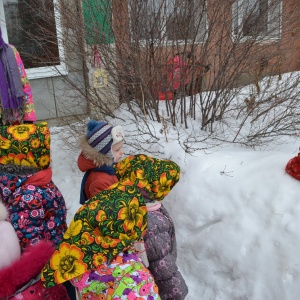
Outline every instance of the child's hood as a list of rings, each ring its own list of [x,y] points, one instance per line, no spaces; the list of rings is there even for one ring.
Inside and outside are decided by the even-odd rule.
[[[91,269],[95,269],[99,265],[110,261],[119,253],[127,249],[136,241],[141,239],[146,232],[147,226],[147,210],[144,198],[144,190],[148,198],[161,200],[165,197],[178,181],[180,176],[180,167],[175,163],[168,160],[161,160],[144,155],[135,155],[128,157],[117,164],[115,168],[119,182],[88,200],[76,213],[60,244],[43,270],[41,279],[46,287],[51,287],[55,284],[64,282],[80,275]]]
[[[78,159],[81,159],[80,155],[81,156],[87,160],[88,160],[96,167],[103,165],[112,165],[113,163],[113,157],[108,155],[108,154],[105,155],[97,151],[89,144],[86,136],[82,136],[79,141],[79,145],[82,151],[82,153],[80,154]],[[81,169],[82,168],[78,165],[80,169],[82,171],[86,171],[85,169]]]
[[[162,201],[170,191],[179,180],[180,176],[180,167],[175,162],[168,160],[162,160],[141,154],[127,157],[115,166],[116,175],[122,184],[136,185],[141,190],[143,195],[152,200]]]

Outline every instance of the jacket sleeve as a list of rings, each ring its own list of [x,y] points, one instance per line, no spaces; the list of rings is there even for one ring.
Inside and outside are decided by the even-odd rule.
[[[24,121],[28,121],[35,122],[36,120],[36,116],[34,102],[31,87],[25,70],[23,62],[19,54],[19,53],[15,47],[11,45],[12,48],[14,52],[19,71],[21,79],[24,95],[25,93],[24,100]]]
[[[171,251],[171,243],[170,236],[166,233],[158,233],[157,235],[150,238],[144,237],[145,244],[148,258],[150,264],[149,269],[153,275],[156,280],[165,280],[170,278],[177,272],[178,268],[176,264],[176,256],[173,255]]]

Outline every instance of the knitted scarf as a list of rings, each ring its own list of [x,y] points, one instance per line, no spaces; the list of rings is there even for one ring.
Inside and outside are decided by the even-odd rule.
[[[13,49],[9,45],[5,43],[2,37],[1,27],[0,30],[0,90],[1,104],[3,111],[4,115],[12,116],[14,110],[18,110],[22,113],[23,99],[24,93],[20,76]],[[10,118],[5,117],[6,120]]]
[[[115,172],[113,167],[112,166],[102,165],[102,166],[91,169],[85,172],[85,173],[82,180],[80,194],[80,204],[83,205],[88,199],[84,189],[88,177],[91,171],[102,172],[106,173],[110,175],[115,175]]]

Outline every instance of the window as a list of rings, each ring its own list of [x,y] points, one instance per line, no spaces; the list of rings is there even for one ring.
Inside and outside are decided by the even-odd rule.
[[[65,64],[63,63],[64,53],[61,43],[61,38],[60,21],[57,9],[55,7],[56,0],[0,0],[1,27],[4,39],[6,36],[6,41],[14,45],[20,53],[29,78],[38,78],[56,76],[62,73],[66,74]]]
[[[281,0],[236,0],[233,5],[233,34],[236,39],[241,39],[242,41],[248,38],[278,39],[280,38],[281,32]]]
[[[206,1],[202,0],[129,0],[129,6],[132,38],[135,40],[157,40],[155,39],[170,41],[184,41],[203,42],[207,35],[207,18]]]

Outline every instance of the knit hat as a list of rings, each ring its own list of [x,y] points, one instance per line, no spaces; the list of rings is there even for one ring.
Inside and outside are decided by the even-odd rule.
[[[121,126],[116,126],[114,127],[103,121],[98,122],[95,120],[89,120],[87,127],[87,135],[81,139],[80,144],[83,153],[86,158],[94,160],[98,165],[107,164],[112,164],[113,154],[112,156],[111,147],[115,144],[124,140],[124,134]]]

